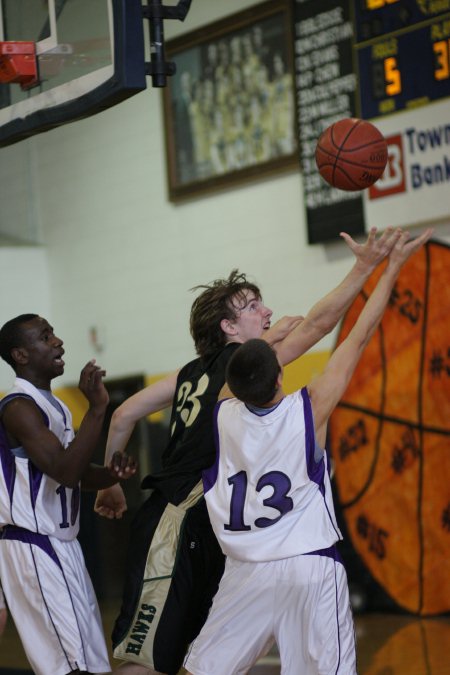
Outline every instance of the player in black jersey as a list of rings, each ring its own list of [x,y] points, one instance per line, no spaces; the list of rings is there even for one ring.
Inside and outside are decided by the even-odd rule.
[[[143,488],[153,488],[152,494],[139,510],[132,523],[130,551],[122,607],[113,632],[114,657],[126,661],[118,667],[117,672],[135,675],[150,675],[157,673],[176,675],[181,667],[188,645],[197,635],[205,620],[223,570],[224,560],[209,522],[202,491],[201,471],[214,461],[213,410],[224,381],[226,365],[237,346],[251,338],[264,338],[274,347],[282,364],[288,364],[305,352],[333,329],[355,298],[374,269],[389,253],[400,236],[401,230],[388,229],[378,238],[373,227],[365,244],[358,244],[346,233],[341,234],[357,258],[353,268],[339,285],[314,306],[305,317],[285,317],[271,327],[272,311],[263,305],[259,288],[236,270],[226,279],[220,279],[201,287],[202,291],[192,305],[190,323],[191,333],[199,356],[181,369],[132,396],[114,411],[109,432],[105,462],[115,451],[124,449],[138,420],[171,404],[170,439],[162,457],[162,471],[143,480]],[[109,518],[121,517],[126,508],[123,492],[115,486],[98,493],[95,509],[98,513]]]

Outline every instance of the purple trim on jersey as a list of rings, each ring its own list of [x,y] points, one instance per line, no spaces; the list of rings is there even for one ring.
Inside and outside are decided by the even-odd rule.
[[[58,557],[52,545],[48,536],[32,532],[23,528],[11,525],[5,525],[0,535],[0,539],[7,540],[19,541],[26,544],[38,546],[42,550],[49,555],[49,556],[58,567],[62,570],[62,567]]]
[[[306,553],[303,555],[318,555],[328,557],[332,559],[336,562],[343,564],[342,558],[337,548],[334,544],[326,549],[322,549]]]
[[[325,474],[325,462],[324,457],[317,463],[314,457],[315,441],[314,423],[310,399],[306,387],[300,389],[304,405],[305,427],[305,442],[307,461],[307,468],[309,479],[316,483],[324,499],[324,504],[328,514],[331,523],[339,540],[341,538],[337,531],[327,503],[325,497],[325,484],[324,480]]]
[[[315,449],[316,445],[315,436],[314,423],[310,399],[308,394],[307,387],[302,387],[301,392],[303,403],[305,426],[305,444],[307,468],[309,479],[317,483],[322,494],[324,494],[324,483],[325,463],[323,459],[317,463],[315,459]]]
[[[16,475],[16,469],[14,456],[11,452],[6,433],[3,423],[0,422],[0,458],[1,466],[9,497],[11,503],[12,500]]]
[[[50,426],[50,422],[48,417],[44,410],[40,407],[34,398],[30,395],[25,393],[19,392],[14,392],[9,394],[3,398],[0,402],[0,412],[4,407],[8,403],[14,398],[25,398],[30,400],[36,404],[44,418],[45,422],[48,428]]]
[[[202,476],[204,495],[215,485],[217,479],[220,454],[220,447],[218,427],[218,415],[221,404],[228,399],[224,399],[216,403],[213,414],[213,425],[214,441],[216,450],[215,461],[210,467],[202,471]]]
[[[6,432],[2,423],[0,423],[0,458],[10,500],[12,506],[14,487],[16,472],[14,456],[11,451],[11,447],[7,439]],[[28,468],[31,502],[34,510],[37,498],[43,477],[43,473],[28,459]],[[50,427],[50,421],[48,416],[42,408],[37,403],[33,397],[27,394],[19,392],[15,392],[3,398],[0,403],[0,411],[9,402],[15,398],[25,398],[34,402],[43,416],[46,426]]]
[[[30,496],[31,502],[34,510],[42,481],[43,477],[43,473],[28,459],[28,472],[29,476]]]

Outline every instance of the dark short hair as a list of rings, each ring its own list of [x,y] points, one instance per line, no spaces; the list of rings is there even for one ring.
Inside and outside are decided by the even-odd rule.
[[[226,381],[231,391],[237,398],[246,403],[257,406],[262,406],[273,400],[277,391],[277,382],[281,369],[275,352],[269,344],[261,339],[250,339],[238,347],[228,362],[226,373]]]
[[[11,353],[14,348],[23,346],[23,325],[38,317],[40,315],[28,313],[20,315],[6,322],[0,330],[0,356],[5,361],[15,370],[16,365]]]
[[[232,304],[235,298],[238,304],[245,301],[245,291],[252,291],[258,299],[262,298],[258,286],[248,281],[245,275],[234,269],[226,279],[217,279],[209,284],[196,286],[192,290],[205,289],[193,302],[190,315],[190,332],[195,344],[196,352],[202,357],[206,357],[212,354],[226,344],[226,336],[222,329],[220,324],[223,319],[235,320],[238,315],[237,308]]]

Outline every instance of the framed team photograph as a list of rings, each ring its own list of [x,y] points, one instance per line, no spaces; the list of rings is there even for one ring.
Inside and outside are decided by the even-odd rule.
[[[296,119],[293,76],[293,32],[289,0],[270,0],[167,42],[166,59],[175,63],[176,71],[163,91],[166,151],[169,200],[176,201],[197,196],[218,188],[236,185],[241,182],[298,165]]]

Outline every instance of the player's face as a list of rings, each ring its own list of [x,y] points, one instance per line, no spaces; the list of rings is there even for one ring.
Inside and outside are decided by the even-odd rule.
[[[262,299],[256,296],[253,291],[247,290],[244,293],[244,298],[240,297],[236,297],[233,302],[237,315],[236,319],[231,323],[236,331],[234,340],[242,343],[254,338],[260,338],[266,330],[270,329],[270,322],[273,312],[263,304]]]
[[[41,317],[37,317],[23,325],[23,334],[22,346],[25,351],[27,358],[26,367],[31,373],[51,379],[64,373],[64,362],[62,358],[64,351],[63,346],[63,341],[54,334],[53,329],[46,320]]]

